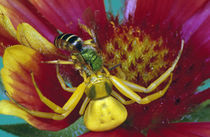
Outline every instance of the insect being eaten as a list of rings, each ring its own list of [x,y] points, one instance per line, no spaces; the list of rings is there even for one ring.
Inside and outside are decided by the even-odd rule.
[[[108,69],[104,67],[102,59],[95,48],[97,45],[96,38],[93,32],[87,31],[93,39],[83,41],[80,37],[72,34],[61,34],[55,38],[54,45],[58,48],[70,51],[70,60],[57,60],[47,61],[43,63],[56,64],[56,69],[57,77],[63,90],[73,93],[71,97],[68,100],[62,107],[57,105],[44,96],[36,83],[33,72],[31,74],[33,84],[40,98],[43,103],[54,111],[54,113],[42,112],[27,109],[22,107],[26,111],[32,115],[42,118],[57,120],[61,120],[66,118],[74,109],[78,103],[81,99],[84,93],[86,94],[86,98],[84,100],[79,112],[81,116],[84,115],[84,122],[87,128],[92,131],[105,131],[113,129],[119,126],[126,120],[127,116],[127,111],[124,105],[128,105],[134,103],[143,104],[147,104],[163,96],[167,91],[172,81],[172,73],[176,66],[183,50],[184,42],[182,39],[181,44],[181,48],[176,58],[170,68],[169,68],[158,78],[147,87],[144,87],[128,81],[119,78],[113,75],[111,75]],[[59,72],[59,64],[73,65],[79,71],[81,76],[83,77],[84,81],[76,87],[71,88],[66,85],[64,80]],[[157,87],[166,80],[168,81],[164,88],[161,90],[142,98],[135,92],[144,93],[150,93],[154,91]],[[118,92],[119,92],[126,97],[130,100],[124,99]],[[113,86],[119,91],[117,92],[113,90]]]

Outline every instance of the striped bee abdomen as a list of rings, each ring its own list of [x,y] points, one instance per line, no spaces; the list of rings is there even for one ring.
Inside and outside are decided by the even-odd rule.
[[[54,45],[58,48],[68,50],[70,51],[75,50],[81,51],[82,49],[82,44],[83,42],[81,38],[73,34],[64,33],[56,37],[54,41]]]

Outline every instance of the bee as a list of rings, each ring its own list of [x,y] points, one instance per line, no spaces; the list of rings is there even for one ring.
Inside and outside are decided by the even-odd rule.
[[[102,59],[96,51],[96,50],[93,45],[94,43],[95,42],[91,39],[92,40],[86,40],[84,43],[83,40],[81,38],[73,34],[70,34],[64,33],[57,36],[54,41],[54,44],[57,48],[62,49],[69,51],[70,51],[71,55],[71,59],[72,59],[74,63],[73,63],[79,70],[86,69],[86,73],[89,74],[90,74],[90,69],[95,72],[100,70],[102,68],[103,62],[102,64]],[[88,70],[87,71],[87,67],[90,67]],[[84,46],[85,45],[87,46]],[[90,46],[91,45],[93,46]],[[88,66],[87,65],[88,63]]]
[[[68,100],[63,106],[59,106],[44,96],[36,83],[33,73],[31,73],[32,81],[35,88],[42,102],[54,111],[54,113],[42,112],[31,110],[24,108],[27,112],[35,116],[48,119],[58,120],[62,120],[66,118],[72,112],[79,102],[84,94],[86,94],[86,97],[83,102],[79,111],[80,115],[84,115],[84,122],[87,128],[92,131],[105,131],[113,129],[117,127],[123,123],[127,118],[127,111],[124,105],[128,105],[134,103],[143,104],[147,104],[163,96],[167,91],[172,81],[172,73],[181,55],[183,49],[184,43],[183,39],[181,42],[181,48],[176,58],[173,63],[158,79],[151,83],[148,87],[144,87],[128,81],[119,78],[115,76],[110,74],[109,70],[103,66],[102,58],[97,52],[94,47],[96,43],[94,42],[94,38],[89,40],[84,41],[79,37],[73,34],[61,34],[55,38],[54,45],[58,48],[70,51],[71,53],[71,60],[58,60],[48,61],[44,63],[49,63],[56,64],[56,72],[57,78],[61,86],[65,91],[73,93]],[[80,75],[83,77],[84,81],[76,87],[70,87],[66,86],[64,80],[59,72],[58,64],[71,64],[76,66],[80,72]],[[142,98],[135,92],[144,93],[150,93],[154,91],[158,86],[168,79],[168,81],[164,88],[161,90]],[[118,92],[128,98],[128,100],[124,99]],[[114,86],[119,92],[114,91]]]

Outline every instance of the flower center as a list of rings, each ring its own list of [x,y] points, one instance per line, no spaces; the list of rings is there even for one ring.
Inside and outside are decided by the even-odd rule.
[[[107,43],[106,46],[106,54],[103,55],[106,66],[107,65],[110,67],[121,63],[121,67],[117,67],[117,68],[113,70],[114,74],[117,76],[130,81],[140,81],[147,85],[152,80],[160,75],[161,70],[166,70],[166,66],[167,68],[169,63],[170,66],[170,62],[169,60],[165,60],[166,55],[168,54],[168,50],[163,42],[164,40],[162,36],[157,37],[159,38],[152,39],[149,34],[147,34],[139,28],[137,27],[122,25],[119,27],[115,26],[115,25],[112,21],[111,23],[113,26],[114,31],[113,36]]]

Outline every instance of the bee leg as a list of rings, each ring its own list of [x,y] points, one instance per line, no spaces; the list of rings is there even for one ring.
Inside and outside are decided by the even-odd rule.
[[[161,90],[146,97],[142,98],[142,99],[139,104],[147,104],[161,97],[165,94],[169,87],[172,81],[172,73],[170,76],[170,79],[168,83],[163,90]]]
[[[96,43],[95,45],[96,41],[96,36],[93,30],[88,28],[86,25],[79,23],[80,27],[91,36],[92,39],[86,40],[85,40],[83,44],[85,45],[89,45],[95,47],[96,47]]]
[[[132,104],[136,101],[130,100],[126,101],[125,99],[120,96],[117,92],[113,91],[112,91],[111,95],[115,97],[117,99],[123,104],[126,105]]]
[[[55,112],[58,113],[62,114],[63,116],[67,116],[76,106],[81,98],[85,90],[86,85],[85,82],[81,83],[74,92],[69,99],[64,105],[65,106],[61,107],[56,104],[47,98],[42,94],[35,81],[33,73],[31,73],[32,81],[35,88],[39,96],[41,101]]]
[[[59,68],[57,63],[56,66],[57,79],[58,79],[63,90],[67,91],[68,92],[73,92],[77,89],[75,88],[73,88],[67,87],[64,81],[64,80],[59,72]]]
[[[55,64],[59,64],[68,65],[73,64],[75,63],[71,60],[53,60],[51,61],[42,61],[42,63]]]
[[[85,45],[89,45],[95,47],[97,46],[95,45],[93,39],[87,39],[89,40],[85,40],[83,44]]]
[[[83,115],[87,105],[88,105],[88,104],[90,100],[90,98],[86,97],[80,109],[79,114],[82,115]]]

